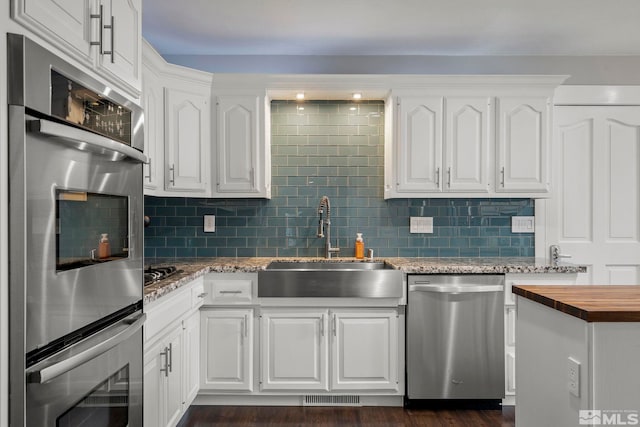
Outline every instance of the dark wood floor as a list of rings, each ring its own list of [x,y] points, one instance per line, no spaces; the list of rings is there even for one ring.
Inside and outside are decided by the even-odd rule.
[[[499,427],[515,427],[514,406],[505,407],[497,410],[454,410],[408,409],[388,407],[261,407],[239,406],[191,406],[178,425],[178,427],[195,427],[214,426],[237,427],[260,426],[286,427],[313,426],[411,427]]]

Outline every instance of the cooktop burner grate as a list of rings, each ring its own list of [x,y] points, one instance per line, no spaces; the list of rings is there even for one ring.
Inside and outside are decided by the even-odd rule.
[[[182,270],[178,270],[175,266],[164,266],[162,267],[150,267],[144,270],[144,285],[146,286],[167,278],[175,274],[182,272]]]

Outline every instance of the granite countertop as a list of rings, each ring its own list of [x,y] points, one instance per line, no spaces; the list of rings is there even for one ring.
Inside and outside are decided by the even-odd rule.
[[[568,264],[561,264],[557,266],[551,266],[543,260],[537,260],[518,258],[376,258],[375,262],[384,262],[393,268],[411,274],[493,274],[516,273],[573,273],[586,272],[586,267]],[[210,272],[227,273],[252,273],[267,269],[267,265],[273,261],[300,262],[364,262],[353,258],[336,258],[332,259],[299,257],[293,258],[280,257],[276,258],[268,257],[234,258],[221,257],[217,258],[180,259],[164,260],[146,260],[145,268],[152,266],[173,265],[182,271],[168,278],[145,287],[144,294],[144,303],[148,304],[199,277]]]
[[[640,322],[640,286],[620,285],[622,286],[608,285],[599,286],[593,285],[515,285],[512,293],[588,322]]]

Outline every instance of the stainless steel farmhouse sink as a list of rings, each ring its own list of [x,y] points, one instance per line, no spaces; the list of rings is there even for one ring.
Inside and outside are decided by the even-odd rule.
[[[381,262],[281,262],[277,261],[269,264],[265,270],[258,272],[258,297],[282,297],[287,298],[310,297],[343,297],[366,298],[402,298],[402,272],[394,269]]]

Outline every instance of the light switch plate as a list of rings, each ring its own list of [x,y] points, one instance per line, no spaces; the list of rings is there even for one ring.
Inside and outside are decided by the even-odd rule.
[[[215,216],[213,215],[204,215],[204,232],[215,232]]]
[[[410,217],[410,233],[433,233],[433,217]]]
[[[511,216],[512,233],[533,233],[535,230],[535,216]]]

